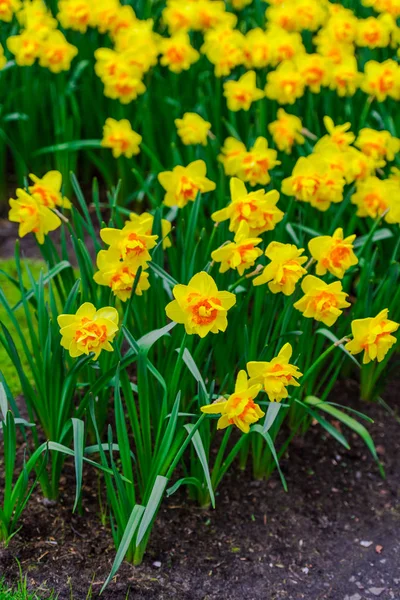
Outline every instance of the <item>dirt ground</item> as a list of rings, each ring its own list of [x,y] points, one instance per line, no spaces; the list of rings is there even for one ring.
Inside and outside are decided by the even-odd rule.
[[[224,481],[218,493],[216,510],[200,510],[182,491],[163,503],[145,559],[140,568],[124,564],[102,597],[106,600],[132,599],[183,600],[329,600],[400,600],[400,423],[379,406],[362,404],[356,400],[358,386],[352,381],[340,384],[340,389],[332,400],[359,408],[376,420],[370,427],[388,478],[383,480],[363,443],[354,435],[351,450],[347,452],[333,440],[324,436],[318,426],[312,427],[306,437],[295,440],[282,464],[290,490],[285,494],[276,475],[269,482],[252,481],[249,474],[237,471]],[[57,505],[46,505],[37,493],[22,519],[22,529],[0,554],[0,571],[10,583],[18,578],[17,558],[30,584],[43,590],[55,588],[61,600],[71,599],[80,600],[85,598],[91,583],[95,598],[110,569],[114,555],[110,532],[100,522],[95,480],[84,489],[83,516],[71,514],[74,489],[72,464],[64,479],[61,499]],[[399,380],[391,383],[383,397],[396,412],[400,412]]]

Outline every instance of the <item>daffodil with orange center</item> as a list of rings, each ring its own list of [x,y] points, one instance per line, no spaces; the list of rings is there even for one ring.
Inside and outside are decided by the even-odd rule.
[[[107,250],[101,250],[97,256],[97,266],[99,270],[95,273],[93,278],[95,282],[101,285],[110,287],[116,297],[125,302],[130,298],[137,273],[137,269],[129,260],[121,261],[119,251],[113,247]],[[135,290],[136,295],[142,296],[143,291],[149,290],[150,284],[148,280],[149,275],[146,271],[142,271],[140,275],[138,283]]]
[[[275,70],[270,72],[267,76],[267,82],[265,88],[265,94],[268,99],[275,100],[280,104],[294,104],[298,98],[303,96],[305,88],[305,81],[293,62],[285,59]]]
[[[358,71],[357,61],[354,56],[350,55],[351,56],[345,56],[343,60],[339,64],[335,64],[331,70],[330,84],[329,85],[330,89],[335,90],[340,97],[353,96],[362,83],[364,78],[363,74]]]
[[[21,238],[30,233],[34,233],[39,244],[43,244],[45,240],[45,235],[61,226],[61,219],[49,208],[40,202],[40,197],[31,195],[21,189],[16,189],[17,199],[10,199],[9,202],[11,208],[9,212],[9,220],[13,222],[19,223],[19,229],[18,233]]]
[[[211,257],[214,262],[221,263],[219,271],[223,273],[231,269],[236,269],[241,277],[244,271],[254,266],[256,260],[263,254],[262,250],[256,247],[262,242],[262,238],[251,238],[248,225],[244,220],[240,225],[233,242],[225,244],[216,250],[212,252]]]
[[[331,77],[331,65],[329,60],[322,56],[316,53],[312,54],[302,54],[296,57],[295,63],[301,76],[302,76],[306,86],[308,87],[312,93],[319,94],[321,91],[321,87],[325,87],[329,85]]]
[[[101,145],[106,148],[110,148],[114,157],[117,158],[123,155],[130,158],[140,152],[139,146],[142,140],[142,136],[135,132],[132,128],[130,122],[126,119],[119,120],[119,121],[112,118],[107,118],[103,130],[103,138],[101,142]]]
[[[88,26],[93,24],[94,11],[92,9],[92,3],[88,0],[59,0],[58,5],[59,14],[57,14],[57,18],[63,28],[68,30],[68,28],[84,33],[87,31]]]
[[[344,238],[342,227],[335,230],[332,236],[319,236],[311,239],[308,245],[309,250],[313,258],[317,261],[316,270],[317,275],[322,276],[329,272],[340,279],[344,276],[345,272],[352,266],[358,264],[358,260],[353,250],[353,245],[356,235],[352,235]]]
[[[227,137],[221,149],[221,153],[218,157],[218,159],[223,165],[225,174],[229,176],[234,176],[238,174],[239,166],[242,159],[245,155],[247,151],[245,144],[233,137]]]
[[[299,387],[298,378],[303,377],[297,366],[290,364],[290,359],[292,355],[292,346],[287,342],[281,349],[277,356],[268,362],[254,361],[247,363],[247,369],[250,378],[249,385],[261,384],[268,397],[271,402],[279,402],[283,399],[288,397],[288,392],[287,387],[292,386]]]
[[[43,42],[40,49],[39,60],[40,66],[47,68],[53,73],[59,73],[62,71],[67,71],[70,69],[72,60],[78,53],[78,49],[67,41],[63,34],[58,30],[51,32],[47,38]]]
[[[144,221],[139,223],[135,222],[127,221],[125,225],[122,229],[110,228],[104,228],[100,230],[100,236],[103,241],[112,248],[117,250],[121,259],[130,263],[136,269],[140,266],[145,266],[147,262],[151,261],[151,256],[149,252],[156,245],[158,237],[157,235],[152,235],[148,233],[148,223]]]
[[[168,38],[162,38],[159,49],[161,53],[160,64],[169,68],[169,70],[175,73],[180,73],[184,70],[188,70],[192,64],[198,60],[200,56],[199,52],[192,47],[188,33],[180,32]]]
[[[23,30],[20,34],[8,37],[6,43],[8,50],[14,55],[16,64],[19,66],[32,66],[40,54],[42,49],[42,40],[36,32],[28,30]]]
[[[397,341],[396,337],[391,334],[398,330],[399,326],[397,322],[388,319],[388,309],[383,309],[376,317],[354,320],[351,325],[353,339],[344,346],[351,354],[355,355],[364,352],[363,359],[363,363],[366,364],[373,360],[382,361],[388,352]]]
[[[10,23],[12,21],[14,14],[18,12],[21,7],[21,3],[20,0],[0,0],[0,21],[6,22]]]
[[[49,171],[41,178],[40,178],[33,174],[28,175],[34,184],[28,187],[29,191],[40,203],[49,208],[62,207],[67,209],[71,208],[71,202],[61,194],[62,182],[62,174],[58,171]]]
[[[378,62],[373,60],[366,62],[364,69],[364,77],[362,82],[361,89],[367,94],[375,98],[379,102],[384,102],[388,96],[397,101],[400,100],[400,68],[397,62],[391,59],[382,62]]]
[[[268,147],[268,141],[263,137],[258,137],[251,149],[238,159],[237,166],[237,176],[245,182],[249,182],[251,186],[268,184],[271,180],[270,172],[275,166],[281,164],[277,159],[277,151]]]
[[[304,202],[308,202],[315,208],[321,211],[327,211],[332,203],[340,203],[343,199],[343,192],[346,181],[343,174],[340,170],[333,168],[327,159],[320,153],[315,153],[307,157],[300,157],[295,166],[292,175],[282,181],[282,193],[289,196],[295,196],[296,199]]]
[[[241,32],[228,26],[222,26],[215,29],[211,29],[206,32],[204,38],[204,43],[201,48],[201,52],[206,55],[208,59],[215,67],[214,72],[216,77],[228,76],[234,68],[243,63],[244,58],[243,49],[245,38]]]
[[[277,224],[283,219],[284,214],[276,205],[279,199],[279,193],[275,190],[268,191],[260,190],[248,193],[244,183],[239,179],[235,178],[231,178],[230,183],[231,203],[225,208],[215,212],[211,216],[214,221],[218,223],[230,219],[229,231],[237,232],[241,223],[244,221],[248,224],[251,237],[256,237],[266,231],[273,230]]]
[[[234,306],[236,302],[235,295],[227,291],[219,291],[213,278],[205,272],[201,272],[192,277],[187,285],[178,284],[173,289],[173,295],[175,299],[166,306],[166,314],[171,320],[184,325],[187,334],[191,335],[196,334],[203,338],[210,332],[216,334],[220,331],[224,332],[228,326],[227,316],[228,310]]]
[[[182,31],[187,31],[192,28],[193,21],[194,17],[195,3],[191,2],[183,2],[180,0],[167,0],[166,6],[162,12],[162,20],[167,25],[170,35],[178,33]]]
[[[135,213],[130,213],[130,221],[134,223],[136,227],[144,225],[144,228],[147,235],[151,235],[153,232],[154,216],[149,213],[145,212],[139,215]],[[172,245],[170,238],[168,237],[171,231],[172,227],[171,222],[166,219],[161,219],[161,232],[163,240],[162,245],[164,249],[171,247]]]
[[[227,99],[228,109],[232,111],[249,110],[252,103],[264,97],[264,92],[256,87],[256,73],[253,71],[248,71],[236,81],[231,80],[224,83],[224,95]]]
[[[396,155],[400,150],[400,139],[391,135],[390,131],[379,131],[368,128],[361,129],[354,145],[361,150],[365,155],[371,157],[375,162],[376,168],[384,167],[387,161],[393,161]]]
[[[351,202],[357,206],[357,216],[364,217],[370,217],[374,219],[381,216],[389,210],[384,219],[392,223],[396,222],[396,217],[399,213],[400,206],[398,201],[399,189],[397,182],[392,179],[382,180],[375,176],[371,176],[357,183],[356,191],[351,197]],[[396,211],[396,203],[398,207]]]
[[[188,112],[183,115],[182,119],[175,119],[174,123],[177,128],[177,132],[184,145],[195,145],[200,144],[206,147],[209,131],[210,133],[211,123],[205,120],[199,115],[195,113]]]
[[[179,166],[174,167],[172,171],[166,171],[158,174],[158,180],[166,192],[163,202],[166,206],[171,207],[176,206],[181,209],[190,202],[194,202],[198,194],[213,191],[216,187],[215,183],[206,178],[206,163],[202,160],[198,160],[189,164],[187,167]]]
[[[74,358],[84,354],[94,353],[93,359],[97,359],[102,350],[109,351],[113,351],[112,342],[118,330],[118,324],[119,318],[116,309],[112,307],[107,307],[97,310],[92,303],[86,302],[78,310],[76,314],[64,314],[58,316],[57,321],[60,327],[61,341],[61,346],[69,352],[70,356]]]
[[[301,286],[304,293],[303,297],[292,306],[298,310],[307,318],[312,318],[323,323],[329,327],[333,325],[342,313],[342,309],[350,306],[346,299],[348,295],[342,290],[342,286],[340,281],[336,281],[330,284],[328,284],[322,280],[312,275],[307,275],[303,280]]]
[[[261,409],[254,401],[261,389],[261,385],[257,384],[253,385],[249,384],[246,372],[243,370],[238,373],[234,392],[227,400],[222,397],[211,404],[207,405],[201,407],[201,411],[206,414],[212,414],[221,415],[217,424],[217,429],[225,429],[231,425],[235,425],[244,433],[249,433],[251,425],[255,423],[266,414]]]
[[[294,245],[277,242],[270,242],[264,254],[270,259],[270,263],[264,268],[262,273],[253,280],[253,285],[258,286],[267,283],[270,290],[274,294],[282,292],[285,295],[290,296],[295,290],[296,284],[303,276],[307,272],[302,265],[307,261],[307,257],[303,255],[304,249],[299,249]]]
[[[331,117],[327,116],[324,116],[323,121],[328,134],[321,138],[314,147],[314,152],[323,151],[326,145],[332,145],[336,146],[338,150],[345,151],[354,141],[357,137],[350,131],[351,124],[348,122],[341,125],[335,125]]]
[[[368,18],[359,20],[357,30],[356,44],[361,47],[366,47],[371,49],[380,48],[384,48],[388,46],[390,42],[390,29],[382,18],[368,17]]]
[[[280,108],[277,112],[277,120],[272,122],[268,125],[268,129],[273,138],[274,142],[279,150],[289,154],[292,152],[293,146],[297,144],[300,145],[304,144],[305,140],[304,136],[301,134],[303,127],[300,117],[286,113],[284,109]]]

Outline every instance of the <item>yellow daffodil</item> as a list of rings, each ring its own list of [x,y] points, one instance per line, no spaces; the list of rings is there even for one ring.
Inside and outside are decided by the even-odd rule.
[[[197,334],[203,338],[210,332],[215,334],[220,331],[224,332],[228,326],[227,313],[230,308],[235,305],[236,299],[235,295],[227,291],[219,291],[212,277],[205,272],[200,272],[191,278],[188,285],[177,284],[173,289],[173,294],[175,299],[166,306],[166,313],[169,318],[178,323],[183,324],[188,335]]]
[[[260,185],[266,185],[271,181],[271,177],[269,173],[275,166],[281,164],[277,159],[277,151],[268,147],[268,141],[263,137],[258,137],[250,150],[246,152],[241,156],[237,158],[237,167],[236,174],[243,182],[249,182],[251,186]]]
[[[341,309],[351,306],[346,300],[348,295],[342,291],[342,286],[340,281],[336,281],[330,284],[328,284],[322,280],[312,275],[307,275],[303,280],[301,286],[305,295],[293,305],[296,309],[303,313],[304,317],[311,318],[322,322],[329,327],[333,325],[342,313]]]
[[[32,66],[40,54],[42,47],[42,40],[36,32],[29,30],[23,30],[20,34],[8,37],[6,42],[8,50],[15,56],[15,61],[18,66]]]
[[[181,166],[174,167],[172,171],[166,171],[158,174],[158,180],[166,192],[163,202],[165,205],[171,207],[175,206],[182,208],[187,205],[189,201],[194,202],[198,193],[204,193],[215,190],[216,186],[214,182],[206,178],[206,163],[202,160],[197,160],[185,167]]]
[[[57,18],[61,25],[65,29],[72,29],[84,33],[86,32],[88,27],[92,24],[94,15],[93,6],[91,0],[58,0],[58,11]]]
[[[361,89],[367,94],[376,98],[378,102],[384,102],[388,96],[397,101],[400,100],[400,68],[397,62],[391,59],[382,62],[378,62],[373,60],[366,62],[364,69],[364,77],[362,82]]]
[[[195,3],[189,2],[183,2],[180,0],[167,0],[166,5],[162,12],[162,20],[167,25],[170,35],[178,33],[182,31],[187,31],[192,28],[194,20]]]
[[[356,138],[353,132],[349,131],[351,124],[348,122],[341,125],[335,125],[331,117],[327,116],[324,116],[323,121],[328,134],[320,139],[314,147],[314,152],[322,151],[326,145],[332,145],[336,146],[338,150],[342,151],[347,150],[349,146],[353,143]]]
[[[209,132],[211,127],[211,123],[204,120],[199,114],[188,112],[183,115],[182,119],[175,119],[175,124],[179,136],[185,145],[192,145],[199,144],[206,146]]]
[[[19,236],[23,237],[30,232],[34,233],[39,244],[44,244],[45,235],[61,226],[61,219],[49,208],[40,202],[40,197],[33,196],[21,189],[16,189],[17,199],[10,199],[9,203],[11,208],[9,212],[9,220],[13,222],[19,223]]]
[[[373,17],[369,17],[358,21],[356,43],[359,47],[367,47],[372,49],[377,48],[384,48],[388,46],[390,42],[390,29],[384,21],[380,18]]]
[[[363,363],[366,364],[373,360],[382,361],[390,349],[397,341],[395,337],[391,334],[399,329],[399,324],[388,319],[388,309],[384,309],[375,317],[354,320],[351,325],[353,339],[344,346],[351,354],[355,355],[364,351],[363,359]]]
[[[78,53],[78,49],[67,41],[63,34],[58,30],[50,33],[49,35],[42,43],[39,56],[39,62],[40,66],[47,68],[53,73],[57,73],[69,70],[73,59]]]
[[[304,81],[305,85],[309,88],[312,93],[319,94],[321,91],[321,87],[326,87],[330,84],[331,76],[331,65],[328,59],[316,53],[312,54],[300,54],[295,59],[295,63],[300,74]]]
[[[332,203],[340,203],[343,199],[343,190],[346,182],[342,173],[336,169],[332,169],[328,161],[318,152],[307,157],[300,157],[296,164],[291,176],[282,180],[282,193],[288,196],[293,196],[298,200],[309,203],[314,207],[321,211],[327,211]]]
[[[121,259],[130,263],[134,269],[140,266],[145,266],[147,262],[151,261],[151,256],[149,252],[156,245],[158,237],[157,235],[152,235],[148,233],[148,221],[137,222],[127,221],[125,225],[122,229],[110,228],[104,228],[100,230],[100,236],[103,241],[112,248],[117,250]]]
[[[335,90],[340,97],[353,96],[359,87],[360,87],[363,80],[363,74],[358,71],[356,58],[351,55],[349,56],[345,56],[342,61],[334,65],[331,69],[330,83],[329,85],[330,89]]]
[[[214,72],[216,77],[228,76],[234,68],[243,63],[244,58],[243,47],[245,39],[241,32],[228,26],[222,26],[215,29],[211,29],[206,32],[204,38],[204,43],[200,51],[205,54],[210,62],[215,66]]]
[[[256,28],[248,31],[244,38],[243,45],[243,58],[244,64],[247,69],[260,68],[264,68],[273,62],[271,39],[267,32],[260,28]]]
[[[292,386],[299,387],[298,378],[303,377],[297,366],[290,364],[290,359],[292,355],[292,346],[287,342],[281,349],[277,356],[268,362],[263,362],[255,361],[247,363],[247,369],[250,378],[249,385],[261,384],[268,397],[271,402],[279,402],[283,399],[288,397],[288,392],[287,387]]]
[[[244,220],[240,225],[233,242],[225,244],[216,250],[212,252],[211,257],[214,262],[221,263],[219,271],[223,273],[231,269],[236,269],[241,277],[244,271],[254,266],[256,260],[263,254],[262,250],[256,247],[262,242],[262,238],[250,238],[249,227]]]
[[[271,242],[266,249],[265,254],[271,261],[263,270],[262,274],[258,276],[253,280],[253,285],[258,286],[266,283],[273,294],[282,292],[286,296],[293,294],[297,283],[307,271],[302,266],[307,260],[307,256],[302,256],[304,249],[299,249],[294,245],[277,242]]]
[[[128,260],[120,261],[120,251],[114,248],[106,250],[101,250],[97,256],[97,266],[99,270],[95,273],[93,279],[97,284],[110,287],[114,294],[124,302],[130,298],[137,272],[137,268]],[[142,271],[140,275],[138,284],[135,291],[136,295],[140,295],[150,287],[148,279],[149,275],[146,271]]]
[[[256,422],[265,415],[259,406],[254,401],[261,389],[261,385],[257,384],[253,385],[249,384],[246,372],[243,370],[238,373],[234,393],[226,400],[222,397],[211,404],[200,407],[202,412],[208,414],[220,414],[221,416],[217,425],[217,429],[225,429],[231,425],[235,425],[244,433],[248,433],[252,424]]]
[[[353,251],[353,245],[356,235],[352,235],[344,238],[342,227],[335,230],[332,236],[319,236],[311,239],[308,245],[309,250],[313,258],[317,261],[316,272],[319,276],[325,275],[327,271],[341,279],[350,267],[358,264],[358,260]]]
[[[225,83],[224,84],[224,95],[227,99],[228,109],[232,111],[249,110],[252,103],[264,97],[264,92],[256,87],[256,73],[253,71],[248,71],[236,81],[231,80]]]
[[[270,72],[267,76],[267,83],[265,87],[265,94],[268,99],[275,100],[280,104],[294,104],[297,99],[303,96],[305,87],[305,81],[293,62],[285,59],[275,70]]]
[[[103,130],[103,138],[100,144],[104,147],[112,149],[113,156],[117,158],[122,155],[130,158],[140,152],[139,146],[142,140],[142,136],[132,130],[130,122],[126,119],[118,121],[112,118],[107,118]]]
[[[247,151],[246,147],[244,143],[238,140],[233,137],[227,137],[221,149],[221,153],[218,157],[218,159],[223,165],[225,174],[229,176],[233,176],[238,174],[239,166],[241,161],[243,157]]]
[[[385,215],[385,220],[390,223],[400,223],[400,204],[398,200],[399,194],[399,184],[393,179],[382,180],[375,176],[371,176],[357,183],[356,191],[351,197],[351,202],[357,206],[357,215],[361,217],[370,217],[374,219],[382,215],[388,211]]]
[[[40,203],[49,208],[62,207],[67,209],[71,208],[71,203],[67,198],[62,196],[61,190],[62,186],[62,176],[60,172],[54,170],[47,173],[41,178],[40,178],[33,174],[28,175],[34,184],[28,187],[28,189],[31,195],[33,195]]]
[[[141,225],[145,224],[145,230],[147,235],[151,235],[153,230],[154,216],[151,214],[146,212],[139,215],[135,213],[130,213],[130,221],[134,223],[136,227],[143,226]],[[172,227],[171,222],[166,219],[161,219],[161,230],[163,241],[162,245],[164,249],[171,247],[172,245],[170,238],[168,237],[171,231]]]
[[[230,181],[231,203],[225,208],[215,212],[212,215],[212,219],[217,223],[230,219],[229,231],[237,232],[241,223],[244,221],[249,225],[249,232],[252,237],[256,237],[266,231],[273,230],[277,224],[283,219],[284,213],[276,207],[279,197],[279,193],[275,190],[268,191],[260,190],[248,193],[244,183],[240,180],[233,177]]]
[[[391,135],[389,131],[378,131],[373,129],[365,128],[360,130],[359,134],[355,142],[355,146],[361,150],[365,155],[371,157],[375,162],[376,169],[385,166],[387,161],[393,161],[395,156],[400,150],[400,139]]]
[[[296,144],[300,145],[305,143],[305,139],[301,133],[303,128],[301,120],[299,117],[286,113],[281,107],[277,112],[277,120],[272,122],[268,125],[268,129],[275,143],[279,150],[290,154],[294,145]]]
[[[192,64],[198,60],[200,56],[198,52],[192,47],[188,33],[182,32],[174,35],[169,38],[163,38],[160,44],[160,51],[161,53],[160,64],[169,68],[169,70],[175,73],[180,73],[184,70],[188,70]]]
[[[107,307],[97,310],[92,303],[86,302],[78,309],[76,314],[67,314],[59,315],[57,319],[60,328],[61,340],[61,346],[69,352],[70,356],[74,358],[84,354],[94,353],[93,359],[97,359],[102,350],[113,351],[112,342],[118,330],[118,324],[119,318],[116,309],[111,307]]]

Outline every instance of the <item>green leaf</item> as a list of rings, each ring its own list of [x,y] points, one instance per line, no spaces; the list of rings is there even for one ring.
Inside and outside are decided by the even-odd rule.
[[[281,407],[281,404],[277,402],[271,402],[268,407],[264,423],[263,425],[263,429],[264,433],[268,432],[269,428],[270,429],[274,422]]]
[[[338,345],[336,346],[341,349],[361,370],[361,366],[360,364],[354,356],[345,348],[343,344],[338,344],[336,343],[340,341],[338,337],[333,334],[333,332],[327,329],[323,328],[316,330],[316,333],[322,335],[334,343]]]
[[[305,403],[324,411],[343,423],[358,434],[367,446],[378,465],[382,476],[384,476],[384,471],[378,457],[374,443],[371,436],[365,427],[355,419],[344,412],[326,402],[321,402],[321,400],[314,396],[309,396],[305,399]]]
[[[123,535],[110,572],[104,584],[101,589],[100,594],[104,591],[107,586],[118,570],[128,550],[133,537],[138,527],[144,511],[144,507],[141,505],[135,505],[132,511]]]
[[[167,489],[167,497],[169,497],[175,493],[182,485],[191,485],[196,487],[200,490],[202,489],[202,485],[200,481],[195,477],[185,477],[180,479],[174,484],[174,485]]]
[[[168,480],[165,476],[158,475],[155,481],[148,501],[142,518],[136,540],[136,547],[138,547],[143,539],[156,516],[163,495],[168,482]]]
[[[1,413],[2,421],[6,421],[8,409],[8,402],[5,390],[3,385],[0,381],[0,409]]]
[[[261,425],[256,424],[251,427],[251,432],[255,432],[260,434],[266,441],[269,447],[275,463],[280,476],[283,488],[287,492],[288,490],[286,481],[284,476],[281,470],[273,441],[269,433],[265,431]]]
[[[191,440],[193,444],[198,457],[202,466],[210,496],[212,506],[215,508],[215,498],[210,475],[208,463],[204,447],[199,431],[196,431]],[[195,425],[193,424],[187,424],[183,427],[185,427],[189,434]]]
[[[184,362],[193,376],[200,385],[204,393],[205,397],[208,397],[208,392],[205,383],[201,374],[189,350],[185,348],[183,353],[182,358]],[[176,352],[180,352],[180,348],[176,348]]]
[[[176,324],[175,322],[170,322],[169,324],[162,328],[154,330],[141,337],[137,342],[139,347],[142,352],[147,353],[154,344],[157,341],[164,336],[168,335],[170,330],[174,328]]]
[[[74,459],[75,463],[76,485],[76,489],[75,500],[74,504],[73,511],[75,511],[77,507],[81,493],[82,483],[83,464],[84,446],[84,423],[81,419],[72,418],[74,446]]]
[[[97,148],[101,148],[101,140],[77,140],[74,141],[47,146],[40,149],[33,153],[33,157],[39,156],[45,154],[63,151],[77,151],[82,149]]]
[[[155,274],[163,279],[169,288],[173,287],[178,284],[178,282],[160,266],[153,262],[149,262],[149,267]]]
[[[386,228],[383,228],[376,230],[372,236],[369,234],[357,237],[354,241],[353,246],[357,248],[361,247],[368,241],[374,242],[379,241],[393,237],[393,233],[390,229]]]

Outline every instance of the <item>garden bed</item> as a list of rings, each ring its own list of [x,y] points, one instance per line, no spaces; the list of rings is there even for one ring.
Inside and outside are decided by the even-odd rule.
[[[346,451],[332,439],[321,436],[320,427],[311,428],[306,437],[295,440],[282,464],[289,487],[289,494],[285,493],[276,474],[268,482],[252,480],[250,475],[237,471],[226,478],[219,491],[216,510],[201,510],[179,492],[163,503],[142,567],[134,567],[124,564],[102,597],[112,600],[128,597],[138,599],[224,599],[361,600],[375,598],[397,600],[400,596],[400,543],[398,533],[400,525],[400,449],[399,422],[380,406],[354,402],[359,387],[354,381],[339,385],[332,401],[358,408],[376,420],[370,428],[386,471],[387,479],[382,481],[376,466],[359,437],[353,436],[351,451]],[[109,528],[100,526],[97,483],[90,468],[85,471],[82,515],[72,514],[74,479],[73,465],[69,465],[63,480],[60,503],[54,505],[44,504],[39,494],[29,503],[22,519],[22,529],[0,554],[0,569],[10,583],[18,579],[18,559],[30,585],[43,591],[54,589],[62,600],[72,597],[76,600],[85,599],[92,581],[93,596],[97,595],[110,569],[115,555]],[[399,379],[387,387],[384,398],[394,411],[399,412]]]

